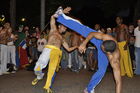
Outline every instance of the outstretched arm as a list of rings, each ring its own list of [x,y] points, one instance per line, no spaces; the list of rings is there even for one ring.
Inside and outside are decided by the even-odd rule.
[[[84,42],[80,45],[79,50],[81,53],[85,52],[87,43],[93,38],[99,39],[102,40],[104,35],[104,34],[97,32],[91,32],[86,38]]]
[[[104,34],[97,32],[91,32],[86,38],[86,39],[83,43],[84,45],[88,45],[86,44],[93,38],[99,39],[102,40],[103,38],[103,36]]]
[[[50,33],[51,33],[57,30],[56,23],[55,17],[56,19],[58,15],[63,13],[67,14],[71,11],[71,7],[67,7],[63,10],[61,10],[61,9],[57,11],[56,12],[56,13],[51,16],[50,22],[50,26],[51,30],[50,28]]]
[[[70,52],[76,49],[77,48],[79,47],[77,46],[71,47],[69,48],[68,44],[64,39],[63,41],[63,47],[69,52]]]
[[[54,15],[52,15],[50,21],[50,33],[51,33],[57,30],[56,23]]]

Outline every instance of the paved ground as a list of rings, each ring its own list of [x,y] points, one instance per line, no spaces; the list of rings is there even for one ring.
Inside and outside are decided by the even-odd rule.
[[[29,71],[21,70],[14,74],[0,76],[0,93],[43,93],[43,87],[45,83],[46,77],[35,86],[33,86],[32,87],[31,82],[35,77],[33,73],[34,72]],[[92,74],[94,73],[83,70],[79,73],[75,73],[67,70],[62,70],[57,74],[53,87],[53,91],[54,89],[55,93],[83,93],[83,90],[88,83]],[[115,86],[112,74],[111,72],[107,72],[105,76],[102,81],[96,89],[96,93],[115,93],[114,90],[115,90]],[[123,93],[140,93],[140,76],[134,76],[136,77],[132,78],[123,77]]]

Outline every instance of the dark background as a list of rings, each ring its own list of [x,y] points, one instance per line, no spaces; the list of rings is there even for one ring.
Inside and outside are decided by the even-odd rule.
[[[124,22],[125,24],[134,23],[135,19],[134,21],[135,8],[136,4],[138,1],[139,0],[46,0],[46,19],[46,23],[48,22],[50,17],[56,10],[60,5],[64,7],[69,6],[73,7],[72,8],[72,10],[71,15],[75,16],[75,17],[80,19],[84,24],[89,26],[93,28],[96,23],[102,24],[100,25],[103,27],[113,27],[116,25],[115,22],[115,17],[117,16],[121,16],[124,18]],[[40,24],[40,0],[17,0],[16,3],[16,20],[18,25],[21,24],[21,18],[26,18],[26,23],[24,24],[31,26],[39,26]],[[9,21],[10,15],[9,9],[10,7],[10,0],[1,0],[0,5],[0,14],[4,14],[6,17],[6,21]]]

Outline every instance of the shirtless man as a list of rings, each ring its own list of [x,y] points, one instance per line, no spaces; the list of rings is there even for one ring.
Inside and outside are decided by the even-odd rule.
[[[87,37],[85,41],[80,45],[79,50],[81,53],[85,52],[87,43],[93,38],[99,39],[104,41],[103,42],[103,43],[101,47],[102,49],[106,54],[111,65],[113,69],[113,72],[116,84],[116,93],[121,93],[121,89],[122,85],[120,71],[120,55],[118,47],[117,42],[112,36],[105,34],[97,32],[91,32]],[[87,89],[85,89],[84,93],[88,93]]]
[[[7,54],[8,52],[7,57],[7,63],[12,63],[13,67],[12,69],[14,70],[9,69],[8,72],[15,73],[16,69],[17,71],[16,64],[16,48],[14,44],[14,41],[17,40],[17,36],[12,33],[12,29],[10,23],[5,23],[4,28],[8,30],[9,35],[7,43]]]
[[[78,56],[79,54],[77,49],[72,52],[71,53],[71,57],[72,61],[71,59],[72,65],[72,66],[71,70],[75,72],[79,72],[80,62]],[[75,32],[71,32],[71,44],[72,48],[74,46],[79,46],[80,39],[80,35],[79,35]]]
[[[70,52],[71,51],[77,48],[77,46],[76,46],[69,48],[68,44],[66,43],[64,39],[63,39],[61,34],[66,31],[67,28],[63,25],[62,24],[58,25],[58,27],[56,26],[55,17],[58,15],[56,14],[55,14],[51,16],[50,25],[50,30],[48,40],[48,42],[39,58],[34,69],[35,73],[37,76],[37,78],[32,81],[32,85],[38,84],[36,83],[43,78],[44,74],[43,72],[42,74],[42,69],[46,67],[48,63],[49,59],[50,60],[48,70],[46,85],[44,87],[46,93],[52,93],[51,89],[50,89],[52,81],[53,76],[56,70],[57,71],[59,69],[59,65],[62,54],[62,51],[60,49],[61,46],[63,45],[66,50]],[[68,7],[63,10],[64,13],[67,13],[72,9]]]
[[[0,32],[0,51],[1,49],[0,56],[0,64],[1,62],[0,67],[0,75],[4,74],[8,74],[7,69],[8,71],[7,66],[7,43],[10,36],[8,29],[9,30],[10,29],[9,26],[11,24],[7,23],[6,23],[5,22],[4,27]]]
[[[129,52],[128,47],[129,38],[128,29],[126,25],[122,24],[123,20],[121,17],[117,17],[116,20],[117,25],[116,30],[116,39],[118,42],[118,46],[120,50],[120,53],[122,57],[120,59],[120,64],[121,72],[121,76],[124,76],[126,73],[128,77],[133,77],[133,73],[132,68],[130,56]]]

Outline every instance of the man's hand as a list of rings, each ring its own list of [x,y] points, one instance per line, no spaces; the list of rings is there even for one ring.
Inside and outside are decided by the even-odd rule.
[[[81,44],[78,49],[79,49],[80,54],[81,53],[85,53],[86,49],[86,46],[82,44]]]
[[[71,12],[71,7],[66,7],[63,11],[63,13],[68,14],[69,14],[70,10]]]

